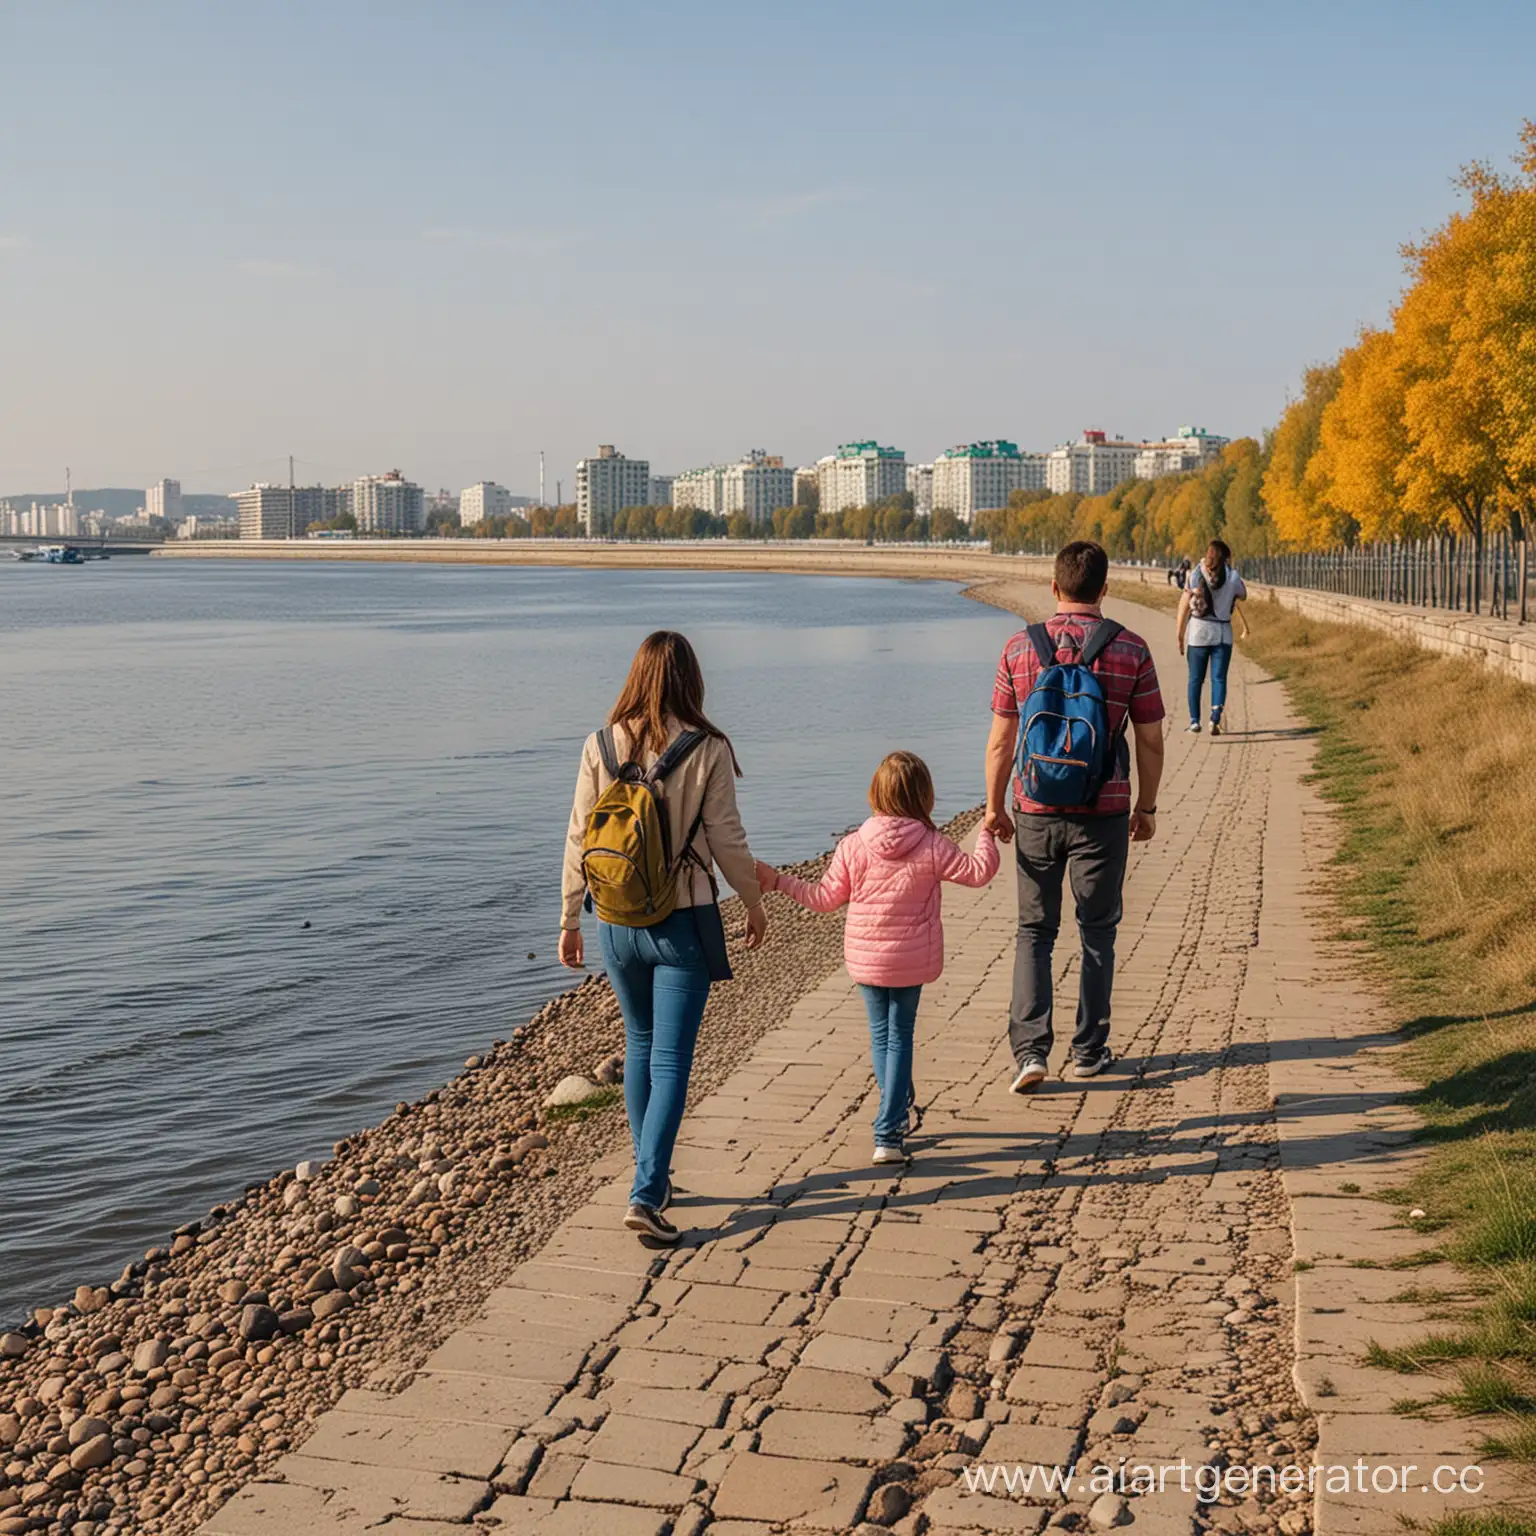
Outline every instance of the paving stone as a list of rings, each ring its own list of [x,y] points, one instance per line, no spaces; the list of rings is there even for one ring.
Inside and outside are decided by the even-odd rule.
[[[651,1386],[690,1389],[702,1388],[718,1370],[721,1363],[719,1359],[692,1354],[661,1352],[637,1348],[622,1348],[604,1368],[604,1376],[611,1381]]]
[[[614,1412],[627,1414],[643,1419],[660,1420],[703,1428],[712,1428],[722,1422],[726,1409],[726,1398],[722,1393],[649,1386],[632,1382],[614,1382],[604,1388],[599,1399],[610,1406]]]
[[[1017,1502],[1004,1495],[992,1496],[970,1492],[961,1486],[936,1490],[923,1501],[922,1508],[930,1523],[930,1530],[937,1527],[958,1531],[976,1531],[996,1534],[1036,1532],[1045,1522],[1049,1510]]]
[[[824,1370],[801,1364],[790,1371],[773,1400],[776,1406],[851,1414],[875,1413],[889,1407],[892,1400],[873,1379],[838,1370]]]
[[[673,1509],[680,1509],[693,1495],[700,1483],[695,1478],[635,1465],[615,1465],[591,1459],[583,1461],[571,1489],[572,1499]]]
[[[832,1334],[814,1335],[801,1353],[800,1364],[824,1370],[841,1371],[872,1379],[882,1376],[891,1370],[904,1351],[901,1347],[882,1342]]]
[[[701,1432],[697,1426],[614,1413],[608,1416],[585,1448],[585,1455],[599,1461],[651,1468],[676,1473]]]
[[[844,1533],[855,1523],[872,1479],[871,1472],[833,1461],[788,1459],[741,1452],[732,1459],[713,1501],[713,1512],[720,1518],[756,1519]]]
[[[1007,1384],[1006,1393],[1011,1401],[1027,1403],[1086,1404],[1093,1399],[1103,1381],[1097,1372],[1040,1366],[1026,1366],[1015,1372]]]
[[[700,1284],[691,1286],[674,1308],[674,1316],[718,1322],[745,1324],[766,1324],[781,1299],[774,1293],[760,1290]]]
[[[501,1339],[467,1330],[453,1334],[427,1358],[425,1369],[438,1373],[456,1372],[478,1376],[502,1377],[569,1386],[581,1372],[588,1352],[584,1346]]]
[[[887,1417],[868,1418],[854,1414],[774,1408],[759,1425],[759,1450],[766,1455],[803,1458],[824,1458],[881,1464],[896,1460],[908,1439],[903,1426]]]
[[[486,1485],[480,1481],[400,1468],[354,1465],[289,1453],[278,1461],[271,1471],[289,1483],[332,1492],[329,1508],[337,1514],[353,1510],[381,1517],[389,1512],[422,1519],[467,1520],[483,1499]]]
[[[499,1468],[510,1444],[507,1431],[500,1426],[428,1421],[343,1412],[339,1409],[323,1416],[302,1446],[305,1456],[366,1465],[397,1467],[487,1479]]]
[[[366,1412],[416,1419],[494,1424],[515,1432],[545,1414],[561,1394],[558,1386],[503,1377],[486,1377],[468,1373],[441,1375],[425,1373],[415,1378],[397,1395],[346,1393],[337,1406],[346,1412],[366,1404]]]

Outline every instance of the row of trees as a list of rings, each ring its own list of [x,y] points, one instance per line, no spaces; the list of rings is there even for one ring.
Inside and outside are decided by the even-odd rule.
[[[1536,124],[1524,124],[1517,174],[1501,175],[1482,163],[1466,168],[1459,179],[1469,205],[1420,242],[1403,247],[1410,281],[1385,328],[1366,328],[1335,362],[1308,370],[1300,397],[1289,406],[1274,430],[1262,492],[1278,533],[1293,548],[1316,549],[1339,543],[1461,532],[1480,546],[1487,531],[1503,529],[1523,538],[1536,511]]]
[[[1218,458],[1200,470],[1148,480],[1129,480],[1100,495],[1022,491],[1013,493],[1006,508],[978,513],[975,528],[1000,552],[1052,552],[1071,539],[1092,539],[1102,544],[1112,558],[1151,561],[1201,553],[1212,538],[1221,537],[1230,544],[1237,559],[1273,551],[1276,533],[1265,511],[1260,494],[1267,461],[1265,448],[1249,437],[1229,444]]]

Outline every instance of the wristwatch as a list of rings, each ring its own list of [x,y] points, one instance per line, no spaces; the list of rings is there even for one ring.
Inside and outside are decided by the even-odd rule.
[[[1142,807],[1135,808],[1137,814],[1153,816],[1157,815],[1157,806],[1148,808]]]

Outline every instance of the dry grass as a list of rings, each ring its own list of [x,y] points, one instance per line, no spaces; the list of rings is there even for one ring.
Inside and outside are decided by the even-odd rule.
[[[1339,909],[1344,930],[1372,945],[1412,1043],[1406,1066],[1423,1086],[1416,1097],[1433,1149],[1429,1169],[1400,1197],[1423,1207],[1446,1255],[1482,1274],[1489,1299],[1454,1342],[1442,1336],[1401,1354],[1467,1360],[1455,1393],[1470,1410],[1513,1416],[1536,1391],[1536,689],[1359,629],[1307,620],[1267,603],[1249,605],[1255,635],[1243,648],[1286,682],[1301,713],[1320,728],[1317,782],[1340,811],[1346,835],[1337,861]],[[1526,1432],[1493,1437],[1525,1460],[1536,1450]],[[1470,1389],[1498,1380],[1509,1403]]]

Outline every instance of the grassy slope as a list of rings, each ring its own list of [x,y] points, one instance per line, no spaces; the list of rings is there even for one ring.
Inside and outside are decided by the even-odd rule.
[[[1401,1350],[1375,1352],[1380,1362],[1424,1375],[1419,1398],[1434,1397],[1487,1417],[1488,1452],[1536,1462],[1536,689],[1362,630],[1303,619],[1271,604],[1249,604],[1255,634],[1243,649],[1285,682],[1297,709],[1321,730],[1316,772],[1320,788],[1339,810],[1345,835],[1336,866],[1341,929],[1369,941],[1411,1047],[1405,1065],[1422,1086],[1415,1098],[1433,1152],[1427,1170],[1399,1198],[1427,1211],[1423,1226],[1444,1253],[1481,1277],[1487,1293],[1477,1319]]]

